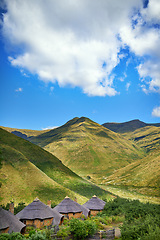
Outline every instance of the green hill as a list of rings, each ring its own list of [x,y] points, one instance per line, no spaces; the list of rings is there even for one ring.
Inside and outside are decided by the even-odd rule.
[[[5,203],[13,199],[16,203],[20,201],[31,202],[37,195],[42,201],[47,201],[47,199],[53,200],[53,202],[57,203],[63,199],[67,195],[74,199],[75,196],[81,204],[84,202],[94,194],[101,196],[110,197],[110,194],[80,177],[63,165],[61,161],[54,156],[48,152],[37,146],[6,131],[0,128],[0,150],[2,154],[2,167],[0,170],[0,178],[1,182],[0,195],[0,199],[1,203]]]
[[[35,130],[25,129],[21,129],[6,127],[0,126],[0,128],[1,128],[9,132],[14,134],[15,135],[20,137],[26,140],[28,140],[30,137],[37,136],[43,133],[50,131],[49,129],[47,130]]]
[[[136,130],[136,131],[128,133],[125,133],[125,137],[133,141],[142,148],[146,150],[147,152],[152,151],[158,149],[159,149],[160,152],[160,127],[150,126],[146,126],[148,127],[141,128]]]
[[[35,137],[30,138],[30,141],[42,147],[56,156],[68,167],[75,172],[81,176],[86,178],[87,176],[91,177],[91,180],[100,183],[103,178],[107,176],[112,174],[115,170],[125,166],[139,158],[143,157],[144,152],[131,141],[130,141],[119,134],[113,132],[85,117],[72,119],[62,126],[42,134]]]
[[[115,186],[119,188],[120,189],[127,189],[130,191],[139,193],[144,195],[157,197],[157,201],[159,198],[159,203],[160,201],[160,151],[154,150],[144,158],[136,161],[123,168],[118,170],[112,175],[106,178],[103,182],[106,186]]]
[[[153,126],[160,127],[160,123],[150,124],[143,122],[137,119],[135,120],[134,120],[122,123],[105,123],[101,126],[103,126],[115,132],[120,133],[124,133],[131,132],[144,127],[149,126]]]

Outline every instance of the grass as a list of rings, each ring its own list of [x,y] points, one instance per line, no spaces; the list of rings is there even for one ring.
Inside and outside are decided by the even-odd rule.
[[[95,194],[101,197],[107,196],[109,199],[111,195],[101,189],[101,186],[113,193],[123,195],[123,193],[125,197],[129,196],[146,200],[159,202],[160,193],[160,165],[159,161],[160,145],[160,127],[150,126],[143,127],[139,125],[140,128],[133,132],[128,132],[124,134],[118,134],[111,131],[87,118],[75,118],[58,128],[38,134],[36,132],[34,137],[29,138],[33,143],[37,144],[45,149],[45,151],[28,142],[26,147],[26,141],[20,143],[16,138],[11,146],[16,146],[16,150],[19,151],[19,158],[23,155],[50,178],[59,184],[68,189],[88,198]],[[33,145],[34,147],[34,154],[33,151]],[[134,122],[132,123],[134,128]],[[88,179],[91,181],[86,181]]]
[[[115,169],[126,166],[126,165],[134,160],[142,157],[145,153],[140,148],[133,144],[133,142],[126,139],[118,134],[113,132],[94,122],[87,118],[82,117],[73,119],[62,126],[40,135],[36,137],[31,138],[32,142],[42,147],[56,156],[68,167],[73,171],[84,178],[89,174],[91,176],[91,180],[99,184],[103,178],[108,174],[109,175],[113,173]]]
[[[123,135],[129,139],[133,140],[135,143],[136,144],[147,151],[148,152],[159,149],[160,145],[160,127],[150,126],[146,126],[148,127],[141,128],[136,130],[136,131],[128,133],[126,133]]]
[[[134,188],[127,188],[121,185],[120,186],[114,185],[101,185],[101,187],[108,191],[109,191],[114,194],[120,197],[125,198],[126,198],[134,200],[139,200],[144,203],[150,202],[151,203],[156,204],[160,204],[160,198],[158,197],[151,196],[147,196],[146,192],[143,194],[141,194],[135,190],[138,190]]]
[[[95,194],[99,196],[109,196],[110,194],[106,191],[91,183],[83,179],[62,164],[62,162],[50,153],[35,145],[10,133],[9,133],[2,129],[0,129],[0,143],[1,141],[0,149],[2,153],[3,159],[2,163],[3,163],[2,167],[0,170],[0,177],[2,185],[0,189],[1,203],[5,203],[10,201],[14,199],[15,203],[17,202],[24,201],[27,203],[32,202],[37,195],[41,200],[46,202],[48,198],[49,198],[57,203],[63,199],[67,195],[73,199],[76,197],[80,203],[84,203],[87,199],[91,197]]]

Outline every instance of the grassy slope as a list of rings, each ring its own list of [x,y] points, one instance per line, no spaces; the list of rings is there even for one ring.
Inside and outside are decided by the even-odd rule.
[[[2,203],[7,201],[14,196],[16,202],[23,198],[27,202],[34,198],[37,194],[43,201],[43,199],[47,200],[48,198],[53,199],[57,202],[61,200],[67,195],[68,195],[73,199],[76,195],[80,202],[83,202],[87,199],[84,197],[90,198],[93,194],[97,194],[99,196],[110,196],[107,192],[92,184],[84,180],[70,170],[61,163],[56,157],[37,146],[27,141],[7,132],[4,130],[0,129],[0,148],[3,158],[3,165],[1,170],[0,168],[2,186],[0,190],[1,191]]]
[[[117,186],[120,188],[130,189],[132,191],[136,191],[137,193],[144,194],[149,196],[153,196],[158,197],[160,201],[160,153],[159,151],[153,151],[146,157],[142,159],[130,164],[122,169],[118,170],[112,175],[105,179],[103,183],[110,186]]]
[[[153,126],[160,127],[160,123],[151,124],[145,123],[137,119],[135,120],[134,120],[122,123],[104,123],[103,126],[115,132],[119,133],[123,133],[132,132],[136,130],[137,129],[142,128],[148,126]]]
[[[159,149],[160,145],[160,127],[150,126],[148,126],[137,130],[133,132],[123,134],[127,137],[127,138],[132,140],[138,145],[142,148],[146,150],[147,152],[152,151],[158,149]]]
[[[0,202],[4,204],[8,202],[13,201],[17,204],[18,202],[22,201],[26,203],[31,203],[37,195],[43,202],[47,203],[47,199],[52,199],[52,202],[56,204],[61,200],[67,195],[70,195],[72,198],[77,197],[81,202],[85,201],[85,197],[83,197],[78,194],[73,193],[72,191],[62,186],[50,178],[27,159],[22,153],[7,145],[3,144],[1,147],[3,158],[3,165],[0,171],[0,178],[2,185],[0,189]]]
[[[100,182],[105,176],[113,173],[117,169],[125,166],[137,159],[143,156],[143,152],[131,141],[126,140],[125,138],[118,134],[113,132],[94,122],[87,118],[81,117],[83,118],[75,118],[71,120],[64,125],[60,127],[38,136],[30,139],[32,142],[44,148],[58,157],[67,166],[75,172],[84,177],[90,175],[92,181]]]
[[[132,140],[138,145],[142,148],[148,153],[146,157],[142,159],[138,160],[119,170],[118,170],[112,175],[105,179],[104,183],[110,186],[118,186],[118,188],[125,188],[126,190],[130,189],[130,191],[139,193],[140,194],[145,194],[149,196],[154,196],[160,198],[160,127],[149,126],[142,128],[138,129],[135,131],[123,134],[127,138]]]
[[[23,134],[25,134],[28,138],[32,136],[37,136],[41,134],[50,131],[48,130],[37,130],[23,129],[12,128],[0,126],[0,128],[1,128],[11,133],[15,131],[20,132]]]

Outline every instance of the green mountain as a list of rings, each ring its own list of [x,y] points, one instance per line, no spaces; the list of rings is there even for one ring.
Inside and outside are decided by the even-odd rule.
[[[61,161],[57,158],[48,152],[37,146],[6,131],[0,128],[0,150],[2,157],[2,167],[0,170],[0,180],[1,184],[0,193],[0,202],[5,203],[14,200],[16,204],[17,202],[24,201],[27,203],[31,202],[37,195],[42,201],[46,201],[49,199],[53,200],[54,203],[57,203],[63,199],[67,195],[74,199],[76,196],[80,203],[83,203],[94,194],[103,197],[103,196],[107,197],[111,196],[107,191],[103,190],[95,185],[83,179],[73,172],[70,169],[63,165]]]
[[[121,168],[138,159],[144,156],[144,152],[132,141],[125,138],[121,135],[111,131],[87,118],[82,117],[80,118],[75,118],[69,121],[61,127],[54,129],[42,134],[35,137],[31,137],[30,140],[33,143],[38,145],[56,156],[68,167],[75,172],[81,176],[85,178],[90,177],[93,182],[100,183],[103,178],[110,175],[117,169]]]
[[[160,151],[158,150],[154,150],[144,158],[136,161],[128,165],[127,166],[116,171],[110,176],[106,178],[103,182],[106,186],[110,186],[117,187],[120,189],[126,189],[132,192],[149,196],[156,197],[159,202],[160,202]]]
[[[129,141],[131,140],[142,149],[147,153],[145,157],[134,162],[130,164],[125,167],[118,170],[104,180],[103,182],[111,191],[110,187],[115,187],[115,186],[119,189],[124,189],[127,191],[145,195],[149,197],[156,197],[155,199],[151,199],[156,202],[160,202],[160,127],[152,126],[146,126],[136,130],[132,132],[127,132],[123,134]]]
[[[25,129],[21,129],[6,127],[0,126],[0,128],[1,128],[11,133],[13,133],[13,134],[26,140],[28,140],[30,137],[37,136],[50,130],[35,130]]]
[[[147,152],[159,149],[160,152],[160,127],[150,126],[146,126],[148,127],[141,128],[136,130],[136,131],[123,134],[127,137],[127,138],[133,141],[142,148],[146,150]]]
[[[145,123],[137,119],[135,120],[134,120],[122,123],[105,123],[101,125],[105,127],[106,127],[106,128],[118,133],[123,133],[135,131],[137,129],[142,128],[147,126],[151,126],[160,127],[160,123],[153,124],[151,123],[152,124]]]
[[[103,196],[107,194],[102,188],[121,196],[141,199],[145,201],[159,202],[160,192],[160,174],[159,170],[160,146],[160,128],[157,124],[149,126],[139,120],[131,121],[128,125],[123,125],[123,129],[122,133],[116,133],[84,117],[72,119],[62,126],[55,129],[42,131],[27,130],[4,128],[11,132],[16,131],[26,135],[28,140],[37,145],[26,142],[32,146],[37,147],[39,151],[43,151],[38,145],[48,151],[44,151],[47,155],[46,160],[41,158],[41,152],[38,157],[28,156],[29,161],[31,162],[48,176],[52,180],[71,191],[87,198],[94,194],[99,196]],[[90,183],[92,182],[99,184],[100,188]],[[52,158],[57,159],[55,163]],[[18,149],[22,149],[19,145]]]

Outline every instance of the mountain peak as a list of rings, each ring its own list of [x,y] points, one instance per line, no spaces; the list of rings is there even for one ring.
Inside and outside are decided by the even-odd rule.
[[[102,126],[103,126],[115,132],[119,133],[123,133],[135,131],[137,129],[142,128],[148,126],[155,126],[159,127],[160,125],[159,123],[155,124],[148,124],[144,122],[139,120],[140,119],[135,119],[133,120],[121,123],[108,123],[110,122],[102,124]]]
[[[95,122],[90,119],[86,117],[82,116],[83,117],[76,117],[70,120],[65,124],[63,125],[67,125],[67,126],[79,123],[86,122],[94,123]]]

